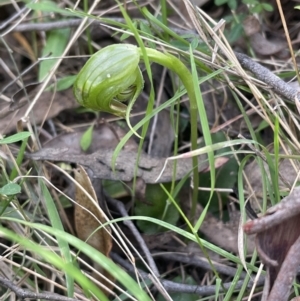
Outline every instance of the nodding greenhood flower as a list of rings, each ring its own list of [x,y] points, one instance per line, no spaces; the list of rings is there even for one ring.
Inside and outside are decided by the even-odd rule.
[[[87,62],[81,70],[78,75],[73,88],[75,97],[82,106],[99,111],[104,111],[118,116],[125,117],[126,115],[127,106],[122,103],[127,101],[134,102],[143,89],[144,81],[139,66],[140,55],[137,47],[129,44],[114,44],[106,47],[95,53]]]

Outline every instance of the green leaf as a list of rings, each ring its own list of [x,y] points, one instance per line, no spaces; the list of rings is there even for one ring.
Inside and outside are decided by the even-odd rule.
[[[51,54],[52,57],[59,57],[62,55],[68,41],[70,34],[70,29],[68,28],[64,28],[66,29],[61,29],[53,30],[48,34],[46,44],[42,52],[42,56],[46,57],[50,54]],[[38,80],[41,81],[45,78],[55,64],[58,59],[57,58],[53,58],[53,59],[47,57],[41,63],[38,76]]]
[[[179,214],[175,206],[168,202],[168,198],[166,194],[162,189],[159,184],[150,185],[149,183],[146,189],[145,198],[145,202],[139,201],[136,202],[135,211],[135,215],[141,215],[156,218],[162,220],[171,224],[175,225],[179,218]],[[161,232],[164,230],[161,227],[155,224],[144,221],[137,221],[138,226],[144,233],[151,234]],[[171,187],[171,185],[167,183],[168,188],[167,189]]]
[[[230,43],[232,43],[238,40],[242,35],[243,31],[243,27],[241,23],[236,23],[238,24],[234,24],[230,30],[228,32],[228,39]]]
[[[228,0],[228,3],[227,3],[230,9],[232,10],[236,10],[237,8],[237,0]]]
[[[193,51],[194,50],[198,47],[199,41],[199,39],[198,38],[194,38],[191,43],[191,47]]]
[[[58,91],[62,91],[67,89],[71,87],[74,83],[77,77],[77,75],[68,75],[70,76],[66,76],[57,80],[57,82],[51,85],[47,88],[47,91],[54,91],[54,90],[58,92]]]
[[[16,134],[15,134],[5,138],[1,139],[0,140],[0,145],[13,143],[21,141],[31,136],[30,132],[21,132]]]
[[[272,12],[274,9],[272,5],[268,3],[263,3],[261,4],[264,10],[270,12]]]
[[[216,0],[214,1],[215,5],[219,6],[224,4],[228,2],[228,0]]]
[[[263,10],[263,8],[261,4],[259,4],[251,8],[250,9],[251,13],[253,14],[257,13],[258,14],[262,12]]]
[[[0,189],[0,194],[10,196],[8,195],[13,195],[17,194],[21,192],[21,187],[17,184],[13,183],[9,183],[5,185],[1,188]]]
[[[90,146],[92,142],[93,133],[93,129],[94,125],[93,125],[89,127],[83,134],[80,141],[80,145],[83,151],[87,151]]]
[[[143,22],[140,22],[140,28],[143,33],[148,37],[150,38],[147,42],[150,48],[156,49],[156,44],[150,40],[154,38],[153,34],[149,26]]]
[[[26,4],[27,7],[33,10],[38,11],[48,12],[55,13],[59,13],[63,15],[73,16],[73,14],[71,12],[64,9],[59,8],[57,4],[57,3],[50,1],[41,1],[43,2],[35,3],[30,3]]]
[[[131,38],[131,34],[130,34],[126,32],[124,32],[120,37],[120,41],[123,41],[129,38],[130,36]],[[136,29],[137,27],[137,21],[135,21],[131,24],[133,24]]]

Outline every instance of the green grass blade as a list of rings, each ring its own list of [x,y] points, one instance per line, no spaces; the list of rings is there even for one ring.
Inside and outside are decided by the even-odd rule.
[[[0,145],[13,143],[21,141],[31,136],[30,132],[19,132],[21,133],[14,134],[10,136],[0,139]]]
[[[114,278],[130,291],[139,301],[151,301],[146,292],[144,292],[136,282],[121,268],[110,259],[86,243],[66,232],[44,225],[36,223],[32,223],[10,218],[5,218],[5,220],[9,220],[18,223],[20,223],[34,229],[46,232],[62,240],[78,249],[81,253],[85,254],[111,274]],[[58,256],[51,252],[51,254],[55,255],[55,261],[50,258],[48,252],[45,252],[45,248],[42,248],[41,254],[39,249],[36,251],[39,255],[47,259],[51,263],[60,268],[64,269],[68,272],[72,271],[74,278],[78,281],[78,275],[73,273],[78,270],[70,263],[70,265],[61,260]],[[10,231],[0,227],[0,233],[9,233],[8,238],[18,242],[34,252],[36,244],[34,244],[26,238],[21,238],[16,235]],[[88,280],[88,283],[84,282],[84,287],[88,289],[99,297],[99,300],[108,300],[99,289]],[[104,227],[109,223],[101,225]],[[91,290],[89,286],[89,285],[91,285]]]
[[[62,223],[58,212],[54,202],[46,186],[42,180],[38,180],[42,191],[42,195],[44,198],[48,212],[48,214],[52,227],[61,231],[64,231]],[[72,262],[72,258],[70,250],[68,243],[64,240],[58,237],[57,236],[58,245],[60,249],[62,256],[66,262],[66,264],[71,264]],[[74,293],[74,280],[72,274],[67,273],[66,276],[67,287],[68,295],[69,297],[73,297]]]
[[[71,263],[66,263],[66,261],[60,257],[53,251],[49,251],[42,246],[33,242],[26,237],[22,237],[4,227],[0,226],[0,232],[2,237],[6,237],[7,239],[19,244],[31,252],[39,256],[57,268],[69,274],[72,274],[75,279],[80,285],[98,298],[98,300],[104,301],[108,301],[107,297],[98,289],[96,285],[91,282],[87,277],[82,274],[82,272]],[[19,222],[24,224],[32,228],[38,229],[52,234],[63,239],[67,235],[71,236],[71,235],[53,228],[43,225],[39,225],[42,227],[33,227],[34,224],[18,220],[14,220],[15,222]]]
[[[194,86],[197,101],[197,105],[204,139],[206,146],[212,145],[212,140],[210,132],[209,125],[207,117],[206,110],[203,100],[198,79],[197,71],[193,54],[191,47],[190,49],[191,67]],[[210,197],[200,217],[197,221],[194,228],[195,231],[198,231],[204,219],[210,204],[210,201],[213,195],[214,188],[216,179],[215,174],[215,167],[214,152],[208,152],[207,155],[208,155],[210,170],[211,186],[211,190]],[[192,212],[194,212],[197,204],[193,204],[192,208]],[[195,124],[190,126],[196,126]],[[195,188],[198,190],[198,187]]]
[[[18,167],[20,167],[24,157],[24,155],[26,148],[28,140],[28,138],[25,138],[22,142],[16,159],[16,163]],[[15,179],[15,178],[18,174],[17,168],[15,165],[11,172],[9,177],[11,181]]]

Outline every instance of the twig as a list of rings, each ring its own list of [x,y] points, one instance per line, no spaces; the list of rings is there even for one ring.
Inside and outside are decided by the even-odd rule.
[[[192,285],[177,283],[172,281],[166,280],[161,279],[161,282],[166,290],[169,292],[178,292],[183,293],[198,294],[204,296],[215,295],[216,289],[217,289],[215,285],[200,286],[198,285]],[[135,274],[136,271],[130,263],[123,259],[117,254],[112,252],[110,257],[116,262],[125,268],[131,273]],[[239,289],[243,286],[244,282],[243,280],[236,282],[235,287],[236,290]],[[223,286],[226,290],[233,286],[232,282],[224,283]],[[261,276],[257,282],[257,286],[263,286],[264,280]],[[145,278],[149,278],[147,273],[143,271],[138,270],[141,276]],[[252,287],[253,282],[249,280],[248,287]],[[220,291],[222,292],[224,288],[220,287]]]
[[[12,31],[22,32],[33,31],[49,31],[55,29],[59,29],[71,27],[76,27],[81,23],[82,19],[68,19],[70,20],[58,21],[51,22],[37,23],[26,23],[17,25]],[[1,29],[1,24],[0,27]]]
[[[165,253],[159,253],[154,256],[156,257],[160,257],[165,258],[169,260],[173,260],[177,262],[180,262],[188,264],[193,266],[202,268],[207,270],[211,270],[211,266],[207,260],[202,258],[199,256],[189,255],[185,255],[172,252],[173,253],[169,252]],[[214,268],[220,273],[226,275],[234,277],[237,271],[237,269],[223,264],[218,263],[213,261]],[[243,279],[247,275],[244,271],[239,278]]]
[[[6,27],[17,18],[27,10],[27,8],[25,5],[23,8],[18,11],[6,20],[4,22],[0,23],[0,30],[4,29]]]
[[[123,222],[131,231],[134,234],[135,238],[139,244],[144,253],[149,265],[153,272],[156,276],[159,276],[159,272],[155,262],[145,242],[140,233],[131,220],[127,220]],[[124,217],[128,217],[128,214],[123,203],[110,197],[110,196],[106,194],[105,196],[108,202],[118,209],[122,216]]]
[[[12,283],[11,281],[0,276],[0,282],[1,286],[8,288],[14,292],[18,298],[25,299],[40,299],[58,301],[77,301],[80,299],[76,299],[63,296],[50,292],[37,293],[24,289],[23,289]]]
[[[254,74],[256,78],[271,86],[274,91],[292,101],[300,101],[300,89],[295,89],[289,85],[266,68],[259,64],[255,62],[249,57],[247,55],[236,52],[234,52],[241,66],[248,70]]]
[[[59,21],[40,23],[26,23],[17,25],[12,31],[22,32],[33,31],[49,31],[55,29],[59,29],[69,27],[75,27],[79,25],[82,19],[70,19],[63,21]],[[90,22],[92,26],[97,26],[108,23],[117,22],[126,24],[125,18],[115,17],[111,17],[104,20],[99,21],[91,20]],[[174,27],[170,27],[171,30],[180,35],[191,33],[190,34],[196,35],[196,31],[190,31],[184,30]],[[147,20],[135,18],[134,21],[142,22],[148,26],[152,26],[159,31],[163,31],[160,27],[154,24],[148,22]]]

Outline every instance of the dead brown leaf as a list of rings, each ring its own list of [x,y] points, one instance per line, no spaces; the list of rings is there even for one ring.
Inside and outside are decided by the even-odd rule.
[[[250,41],[250,43],[252,47],[257,54],[269,56],[270,55],[278,54],[279,52],[284,51],[287,47],[286,41],[283,39],[278,39],[273,41],[266,39],[264,35],[262,35],[259,21],[258,20],[255,16],[248,16],[243,23],[244,30]]]
[[[100,207],[91,201],[91,199],[87,196],[87,192],[97,203],[97,197],[90,180],[86,172],[83,167],[79,165],[77,169],[74,170],[75,180],[87,191],[85,192],[78,186],[76,186],[75,197],[76,203],[74,213],[75,226],[78,237],[108,257],[112,247],[112,239],[109,227],[97,229],[106,222],[105,215]],[[111,281],[114,281],[114,278],[98,264],[94,263],[94,267],[98,272]],[[112,289],[114,286],[96,273],[93,273],[94,278],[101,282],[106,288]]]
[[[278,182],[280,190],[286,190],[291,188],[297,178],[297,174],[299,169],[299,161],[291,158],[286,157],[280,159],[278,164],[279,176]],[[248,195],[252,196],[254,191],[256,196],[259,200],[261,197],[263,192],[262,181],[262,173],[261,168],[256,160],[246,166],[245,171],[245,175],[246,173],[250,186],[251,187],[246,187],[247,192],[248,190]],[[270,170],[268,165],[265,161],[263,163],[264,171],[270,180]],[[259,209],[261,205],[256,203],[251,198],[251,206],[255,209]],[[293,154],[291,150],[288,154],[280,147],[279,153],[286,156]],[[270,151],[273,151],[271,147]]]
[[[84,154],[74,155],[70,153],[68,148],[63,149],[45,148],[35,153],[25,155],[34,160],[40,160],[61,161],[77,163],[90,169],[93,173],[93,177],[103,179],[118,180],[127,182],[132,180],[134,176],[142,178],[147,183],[160,183],[171,182],[174,177],[173,173],[174,161],[171,161],[167,163],[163,173],[157,182],[156,181],[161,172],[167,158],[155,158],[143,153],[140,156],[137,171],[135,168],[138,156],[137,152],[122,150],[118,156],[114,168],[116,169],[112,171],[112,158],[114,150],[103,149],[89,155]],[[182,179],[187,173],[191,172],[192,168],[192,158],[185,158],[177,161],[176,170],[176,180]],[[206,169],[208,165],[207,160],[199,157],[199,171]]]
[[[72,89],[68,89],[68,90],[57,92],[56,93],[52,103],[51,102],[53,96],[53,92],[44,92],[37,103],[36,103],[30,116],[30,117],[35,119],[30,121],[34,123],[39,124],[44,120],[45,116],[48,112],[47,118],[52,118],[54,117],[63,110],[74,108],[79,106],[75,100],[73,94]],[[0,118],[0,134],[6,134],[12,131],[14,131],[17,123],[25,114],[25,113],[28,108],[29,104],[27,103],[18,110],[14,112],[10,111],[10,102],[0,106],[0,115],[5,117]],[[51,105],[50,110],[48,109]],[[20,106],[22,103],[20,101]],[[23,101],[27,102],[26,100]]]
[[[125,136],[126,132],[120,127],[113,123],[108,124],[102,124],[98,125],[93,128],[91,145],[85,153],[80,146],[80,143],[82,136],[86,130],[86,128],[81,129],[77,129],[76,132],[63,133],[48,141],[43,145],[46,148],[62,148],[60,149],[69,148],[69,154],[90,154],[95,152],[98,150],[110,149],[114,149],[118,144],[121,139]],[[138,149],[138,145],[133,139],[129,139],[124,148],[126,150],[134,151]]]

